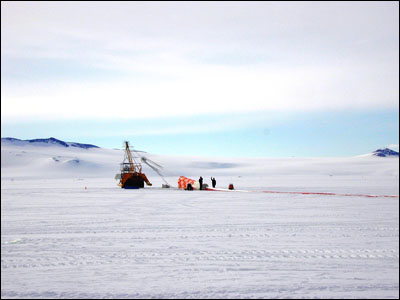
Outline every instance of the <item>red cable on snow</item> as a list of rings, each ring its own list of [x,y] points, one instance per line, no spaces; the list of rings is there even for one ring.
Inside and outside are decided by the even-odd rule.
[[[222,191],[235,192],[233,191],[240,192],[252,192],[273,193],[293,194],[314,195],[324,195],[343,196],[347,196],[368,197],[373,198],[378,197],[395,198],[399,198],[399,196],[397,195],[378,195],[358,194],[342,194],[338,193],[322,192],[296,192],[286,191],[288,192],[282,191],[261,191],[241,190],[232,190],[224,189],[206,188],[206,190],[211,191]]]
[[[377,195],[359,194],[344,194],[336,193],[318,192],[287,192],[269,191],[261,191],[259,192],[268,193],[280,193],[299,194],[304,194],[309,195],[307,194],[316,195],[325,195],[344,196],[349,196],[368,197],[382,197],[397,198],[400,196],[394,195]]]

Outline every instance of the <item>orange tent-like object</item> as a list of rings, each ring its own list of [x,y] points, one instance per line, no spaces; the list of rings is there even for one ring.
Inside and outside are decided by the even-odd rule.
[[[180,176],[178,180],[178,187],[181,189],[187,189],[187,185],[190,184],[192,185],[193,189],[199,189],[199,182],[192,179],[186,178],[188,177]]]

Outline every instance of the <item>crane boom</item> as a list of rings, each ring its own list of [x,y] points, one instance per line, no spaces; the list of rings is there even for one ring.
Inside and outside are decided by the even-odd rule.
[[[145,157],[141,157],[141,161],[145,163],[157,173],[162,179],[165,182],[166,186],[167,187],[171,187],[165,179],[163,175],[161,174],[160,169],[162,169],[164,168],[160,165],[149,159]]]
[[[128,141],[125,141],[125,156],[124,161],[127,160],[128,162],[129,167],[129,171],[133,173],[137,172],[140,173],[142,172],[142,168],[140,163],[138,163],[134,157],[133,158],[132,153],[130,149]]]
[[[125,154],[128,159],[129,164],[130,166],[129,165],[129,170],[132,172],[136,172],[135,167],[133,161],[132,155],[129,147],[128,141],[125,141]]]

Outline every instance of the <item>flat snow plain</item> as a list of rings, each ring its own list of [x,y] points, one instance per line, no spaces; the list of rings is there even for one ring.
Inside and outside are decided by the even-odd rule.
[[[348,158],[314,158],[250,159],[148,156],[165,167],[166,180],[174,187],[180,174],[196,179],[201,175],[209,185],[211,175],[217,178],[217,187],[225,188],[232,182],[236,189],[249,192],[182,191],[175,188],[161,189],[162,180],[151,170],[143,167],[154,187],[137,190],[120,189],[113,178],[123,157],[123,151],[102,149],[74,149],[55,146],[47,147],[10,145],[2,142],[1,215],[1,298],[8,298],[376,298],[399,298],[399,198],[324,195],[274,194],[258,192],[263,190],[346,193],[384,195],[399,195],[399,158],[381,158],[368,155]]]

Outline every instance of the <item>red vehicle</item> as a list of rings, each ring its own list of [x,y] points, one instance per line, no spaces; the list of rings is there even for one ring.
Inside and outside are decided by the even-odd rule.
[[[116,178],[121,179],[118,185],[122,188],[143,188],[145,182],[148,186],[152,186],[147,177],[142,171],[142,165],[138,162],[137,157],[133,156],[131,151],[129,145],[128,141],[125,141],[125,154],[123,162],[121,164],[121,173],[117,174]]]

